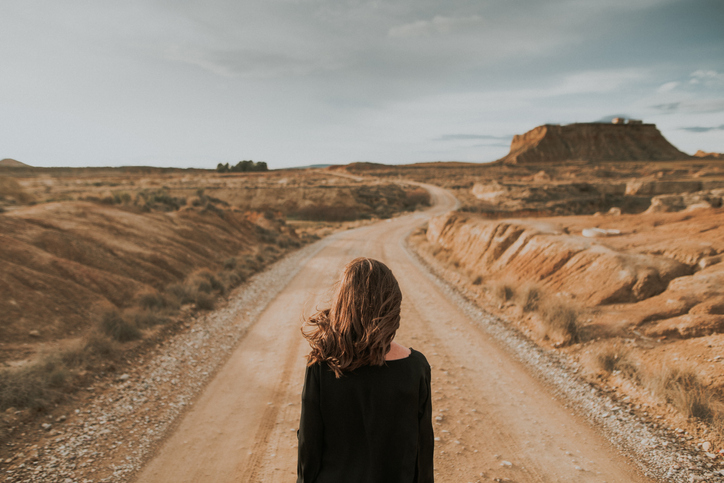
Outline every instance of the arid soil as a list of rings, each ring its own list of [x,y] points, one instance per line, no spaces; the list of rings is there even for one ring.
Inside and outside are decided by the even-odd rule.
[[[436,438],[435,462],[438,481],[651,481],[643,473],[658,481],[714,481],[714,472],[660,428],[635,414],[635,408],[606,391],[592,387],[574,375],[579,369],[554,352],[540,350],[505,324],[466,301],[432,276],[405,247],[404,239],[431,216],[444,213],[456,203],[445,191],[433,188],[436,209],[338,233],[303,249],[237,288],[219,310],[190,318],[158,351],[148,353],[123,374],[89,383],[78,411],[60,414],[51,410],[44,427],[28,428],[36,437],[34,444],[12,446],[2,467],[7,481],[127,481],[135,475],[135,481],[288,481],[294,478],[297,424],[306,345],[298,332],[302,315],[327,301],[332,283],[346,261],[361,254],[386,261],[398,277],[404,294],[402,327],[397,340],[426,354],[433,368],[433,404]],[[613,437],[613,444],[601,435],[602,430]]]
[[[0,439],[2,443],[25,440],[25,428],[36,424],[58,404],[72,406],[77,395],[88,382],[116,377],[114,373],[128,369],[139,355],[151,353],[195,315],[211,309],[235,287],[285,254],[333,232],[356,227],[429,203],[429,194],[418,186],[338,176],[329,170],[292,170],[263,173],[220,174],[214,171],[148,168],[44,169],[25,167],[0,168],[0,340]]]
[[[724,300],[721,288],[724,284],[724,264],[720,264],[724,250],[724,209],[697,205],[679,212],[659,212],[653,208],[642,214],[551,217],[494,220],[464,213],[448,213],[432,219],[425,233],[414,237],[417,247],[456,276],[451,280],[479,303],[504,317],[543,347],[555,348],[581,363],[586,378],[597,387],[615,389],[644,412],[692,433],[691,446],[710,456],[713,466],[723,462],[724,434]]]

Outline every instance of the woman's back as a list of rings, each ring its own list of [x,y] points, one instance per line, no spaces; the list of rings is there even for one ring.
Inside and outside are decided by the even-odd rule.
[[[337,483],[432,482],[433,434],[431,420],[430,367],[422,353],[412,350],[407,358],[388,361],[382,366],[371,365],[360,367],[339,377],[323,362],[315,363],[306,369],[299,437],[298,482]]]

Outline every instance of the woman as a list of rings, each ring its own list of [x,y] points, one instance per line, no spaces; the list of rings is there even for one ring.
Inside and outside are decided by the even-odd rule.
[[[433,481],[433,452],[434,438],[431,419],[430,365],[422,354],[393,342],[400,321],[401,291],[390,269],[381,262],[367,258],[356,258],[345,267],[330,308],[319,312],[306,321],[302,331],[311,346],[302,397],[302,408],[298,439],[298,483],[427,483]]]

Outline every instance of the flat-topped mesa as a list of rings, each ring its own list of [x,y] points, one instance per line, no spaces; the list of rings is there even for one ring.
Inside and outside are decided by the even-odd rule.
[[[521,135],[514,135],[511,145],[510,153],[497,161],[507,164],[530,164],[569,161],[663,161],[692,159],[689,155],[680,151],[665,139],[655,125],[629,121],[629,123],[577,123],[566,125],[558,125],[548,124],[537,127]]]

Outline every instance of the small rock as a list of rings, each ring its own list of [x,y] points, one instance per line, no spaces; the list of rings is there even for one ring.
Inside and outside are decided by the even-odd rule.
[[[129,379],[131,377],[127,374],[122,374],[118,379],[121,381],[125,381]]]
[[[504,460],[499,464],[502,466],[507,467],[511,467],[514,465],[511,462]]]
[[[717,454],[708,452],[706,452],[706,456],[710,458],[711,459],[715,459],[717,458]]]
[[[68,418],[64,415],[62,415],[56,419],[56,422],[63,422]]]
[[[32,337],[40,337],[40,332],[37,330],[32,330],[27,334]]]
[[[711,447],[711,443],[707,441],[701,444],[703,445],[701,446],[703,451],[708,452]]]
[[[43,423],[41,426],[43,429],[47,431],[51,429],[52,428],[52,424],[48,423]]]

